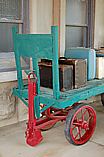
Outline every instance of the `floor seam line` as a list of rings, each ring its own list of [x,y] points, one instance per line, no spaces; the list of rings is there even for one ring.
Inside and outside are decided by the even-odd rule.
[[[96,142],[94,141],[89,141],[96,144],[96,145],[100,145],[98,146],[104,147],[104,145]]]

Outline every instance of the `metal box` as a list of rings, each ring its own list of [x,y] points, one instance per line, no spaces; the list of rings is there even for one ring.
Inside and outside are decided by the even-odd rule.
[[[73,89],[73,67],[72,65],[68,66],[70,65],[59,65],[59,79],[60,87],[60,91],[64,91],[68,90]],[[53,88],[52,75],[52,67],[51,63],[47,62],[48,63],[39,63],[40,77],[40,85],[44,87],[51,88]]]
[[[90,80],[94,79],[96,76],[96,54],[95,50],[88,48],[69,48],[71,49],[67,49],[65,52],[65,56],[66,58],[81,59],[87,59],[87,79]]]
[[[70,59],[60,58],[59,63],[59,64],[72,65],[73,65],[73,84],[74,88],[79,88],[86,85],[87,81],[87,61],[82,59]]]

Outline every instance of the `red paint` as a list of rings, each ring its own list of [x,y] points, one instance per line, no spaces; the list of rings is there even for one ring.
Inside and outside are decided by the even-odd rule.
[[[36,76],[32,71],[30,74],[29,72],[28,79],[28,105],[29,103],[28,110],[28,120],[26,132],[26,140],[27,144],[29,144],[31,146],[35,146],[41,142],[43,138],[41,134],[41,130],[47,130],[51,128],[53,126],[59,121],[67,120],[66,119],[66,115],[67,117],[68,111],[73,107],[70,107],[66,109],[58,109],[51,107],[47,109],[47,110],[43,112],[42,116],[38,119],[37,120],[34,114],[34,98],[36,95],[36,86],[37,80]],[[34,79],[29,78],[31,77],[32,74]],[[41,106],[42,107],[46,106],[45,105]]]
[[[89,106],[84,106],[79,109],[77,111],[74,115],[71,122],[70,129],[70,135],[74,143],[78,145],[81,145],[85,143],[89,140],[93,133],[96,125],[96,114],[93,108]],[[77,116],[80,115],[79,117]]]
[[[28,105],[29,103],[28,110],[28,114],[29,118],[28,116],[28,121],[26,133],[26,140],[27,144],[31,145],[29,146],[34,146],[38,144],[42,141],[43,137],[42,138],[41,131],[37,129],[36,128],[36,117],[34,115],[34,98],[36,95],[36,83],[37,79],[35,74],[32,72],[28,75]],[[33,75],[33,77],[35,80],[36,81],[31,80],[30,76]]]

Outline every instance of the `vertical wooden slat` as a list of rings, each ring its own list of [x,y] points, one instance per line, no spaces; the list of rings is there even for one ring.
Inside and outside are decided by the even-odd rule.
[[[37,81],[38,79],[37,84],[37,94],[40,94],[40,77],[39,72],[38,59],[34,58],[32,58],[33,70],[35,73],[37,77]]]
[[[53,54],[54,52],[52,63],[53,64],[52,69],[53,73],[52,71],[53,75],[53,94],[56,99],[58,99],[60,96],[60,92],[59,88],[60,90],[59,83],[59,72],[58,57],[58,27],[53,27],[52,26],[51,31],[53,38]]]
[[[59,42],[58,46],[59,44],[58,51],[60,57],[60,10],[61,4],[61,0],[53,0],[53,18],[52,16],[53,21],[52,19],[53,22],[52,22],[54,26],[58,26],[58,41],[59,39],[58,44]]]
[[[66,25],[65,27],[66,19],[66,0],[61,0],[60,13],[60,56],[64,56],[65,48],[65,35]]]
[[[93,5],[92,3],[93,10],[93,14],[92,21],[93,25],[92,28],[93,26],[92,33],[92,48],[94,48],[94,38],[95,26],[95,4],[96,0],[93,0]]]
[[[94,48],[94,30],[95,16],[95,0],[89,1],[91,0],[88,0],[88,47]]]

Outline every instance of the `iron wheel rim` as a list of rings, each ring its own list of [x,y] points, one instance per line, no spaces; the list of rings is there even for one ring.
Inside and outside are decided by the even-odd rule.
[[[70,135],[71,139],[74,143],[74,144],[79,145],[81,145],[87,142],[91,137],[92,136],[96,126],[96,114],[93,108],[87,105],[85,106],[83,106],[78,109],[73,116],[71,120],[70,126],[70,130],[68,131],[70,131]],[[87,112],[89,116],[88,118],[88,122],[85,121],[84,116],[83,119],[78,119],[77,124],[75,120],[76,120],[78,114],[81,112],[84,114],[84,112],[82,112],[83,109],[87,111],[85,112]],[[73,133],[75,129],[76,127],[77,133],[75,136]],[[83,134],[82,135],[82,130],[85,130],[85,133]],[[74,125],[74,129],[73,127]]]

